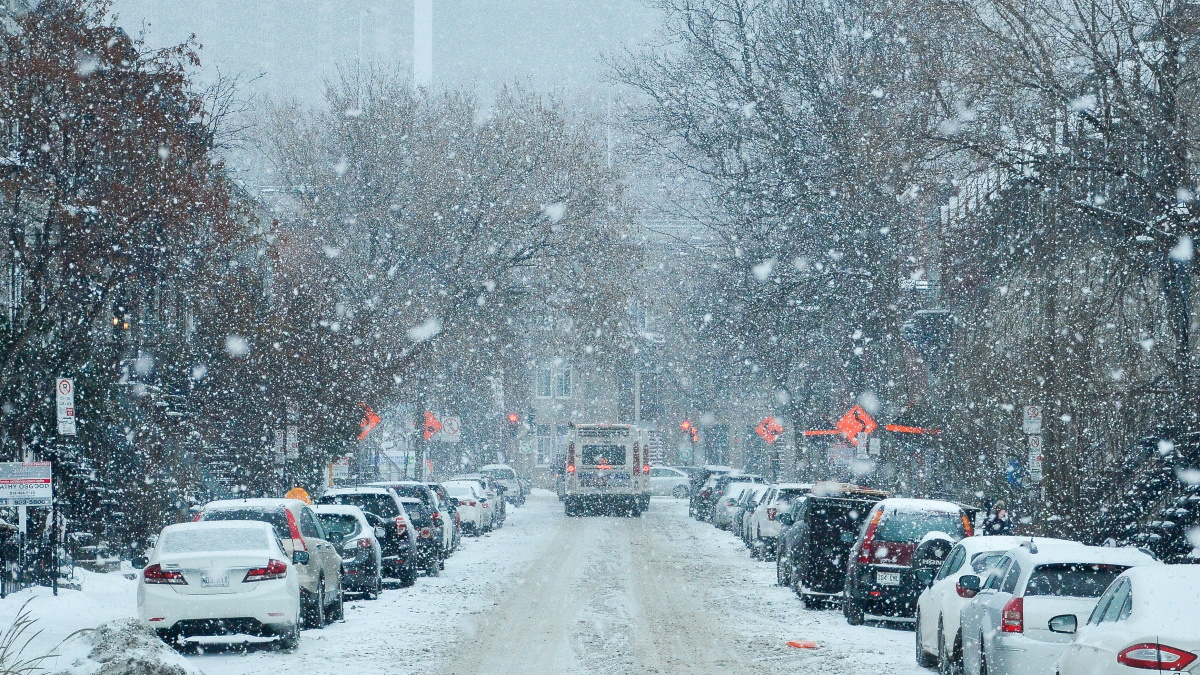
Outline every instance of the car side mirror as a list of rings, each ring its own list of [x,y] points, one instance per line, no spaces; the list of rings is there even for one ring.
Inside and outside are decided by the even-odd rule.
[[[1052,617],[1048,622],[1048,627],[1051,632],[1065,634],[1076,634],[1078,620],[1075,614],[1065,614]]]
[[[294,551],[292,557],[293,562],[297,564],[302,564],[307,565],[310,561],[310,554],[306,551]]]
[[[789,527],[794,524],[794,520],[792,515],[788,513],[785,513],[778,516],[779,521],[783,527]]]
[[[964,575],[957,580],[956,585],[956,591],[960,597],[967,598],[972,598],[976,596],[981,589],[981,580],[979,576],[975,575]]]
[[[374,532],[377,539],[386,539],[388,536],[388,530],[381,526],[377,526],[374,528]]]
[[[148,559],[145,555],[132,558],[131,563],[132,567],[139,569],[143,569],[148,566]]]

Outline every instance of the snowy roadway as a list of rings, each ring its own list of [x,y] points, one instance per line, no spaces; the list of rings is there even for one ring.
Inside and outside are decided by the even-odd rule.
[[[476,539],[467,539],[438,578],[420,578],[415,588],[386,591],[380,600],[348,603],[346,621],[303,633],[300,648],[290,655],[257,646],[249,650],[220,648],[186,657],[191,664],[209,675],[303,672],[354,675],[361,673],[592,673],[613,674],[636,673],[929,673],[914,664],[912,632],[877,626],[849,627],[837,611],[807,611],[789,590],[774,586],[774,564],[752,561],[737,538],[687,517],[686,501],[656,498],[642,518],[564,517],[561,504],[548,492],[536,490],[523,508],[511,509],[505,528]],[[83,616],[56,622],[67,602],[77,608],[87,605],[91,624],[133,614],[133,583],[112,575],[91,576],[81,599],[74,591],[54,600],[39,592],[31,608],[47,618],[49,636],[78,627]],[[790,640],[815,640],[820,648],[802,651],[785,645]],[[16,610],[6,599],[0,621]],[[57,668],[70,668],[70,660],[60,659]]]

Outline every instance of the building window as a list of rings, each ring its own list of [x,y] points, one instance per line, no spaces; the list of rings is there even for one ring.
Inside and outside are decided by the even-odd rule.
[[[570,367],[561,369],[555,371],[554,388],[554,396],[557,398],[570,398],[572,394],[572,375]]]
[[[535,425],[536,453],[536,461],[539,466],[545,466],[551,464],[554,458],[553,438],[551,436],[551,427],[547,425]]]
[[[535,395],[540,398],[550,398],[553,394],[553,371],[549,368],[539,368],[536,375],[535,390]]]

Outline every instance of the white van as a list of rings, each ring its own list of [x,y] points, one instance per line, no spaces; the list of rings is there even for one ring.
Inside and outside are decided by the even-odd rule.
[[[645,431],[629,424],[579,424],[571,426],[567,439],[567,462],[564,486],[565,514],[572,517],[586,511],[615,509],[631,515],[640,515],[649,505],[649,464],[646,445],[648,436]]]

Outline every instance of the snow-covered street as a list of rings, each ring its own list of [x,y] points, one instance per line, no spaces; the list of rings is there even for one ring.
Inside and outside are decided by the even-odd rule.
[[[888,627],[849,627],[837,611],[806,611],[790,590],[774,586],[774,565],[752,560],[733,536],[687,517],[686,501],[655,497],[649,512],[639,518],[597,517],[567,518],[553,494],[538,490],[523,508],[512,509],[504,529],[467,541],[438,577],[420,579],[414,588],[389,590],[377,601],[352,601],[345,620],[319,630],[304,630],[299,649],[289,655],[264,646],[217,647],[185,655],[188,662],[208,675],[262,674],[297,671],[329,673],[717,673],[920,673],[912,658],[912,632]],[[134,582],[112,575],[87,575],[83,592],[65,591],[56,599],[40,588],[31,607],[46,632],[37,645],[51,645],[75,629],[134,614]],[[53,669],[88,673],[95,664],[79,660],[86,650],[69,643]],[[802,651],[785,645],[790,640],[815,640],[820,648]],[[31,591],[24,591],[2,606],[10,614]]]

